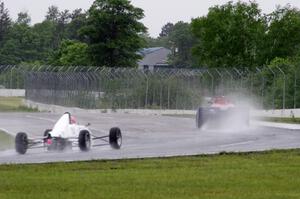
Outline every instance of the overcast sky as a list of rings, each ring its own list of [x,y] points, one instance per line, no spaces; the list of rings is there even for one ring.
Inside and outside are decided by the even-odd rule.
[[[156,37],[160,32],[162,26],[168,22],[177,23],[175,22],[182,21],[189,22],[193,18],[206,15],[209,7],[216,5],[221,5],[229,1],[227,0],[211,0],[207,1],[201,0],[130,0],[134,5],[141,8],[145,11],[145,17],[142,21],[148,28],[148,30],[151,36]],[[16,19],[17,13],[24,11],[28,11],[32,19],[32,23],[40,22],[44,19],[47,9],[50,5],[56,5],[62,10],[66,9],[71,10],[78,8],[82,8],[86,11],[89,8],[94,0],[0,0],[5,3],[6,8],[8,8],[13,19]],[[268,13],[272,12],[275,9],[276,5],[283,5],[290,4],[295,7],[300,8],[300,0],[257,0],[263,12]]]

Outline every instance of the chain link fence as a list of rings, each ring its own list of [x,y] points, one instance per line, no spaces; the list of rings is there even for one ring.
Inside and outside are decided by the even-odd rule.
[[[14,66],[9,66],[11,65],[5,66],[1,66],[0,64],[0,89],[24,89],[24,71],[19,69],[21,68],[20,67]]]
[[[251,71],[246,69],[231,68],[227,69],[223,68],[205,69],[157,69],[153,71],[128,68],[111,68],[81,67],[77,66],[71,67],[33,66],[29,67],[21,66],[0,66],[0,88],[17,89],[26,89],[26,98],[33,101],[51,104],[92,109],[184,109],[188,110],[197,108],[203,101],[206,97],[220,95],[228,95],[237,94],[246,98],[254,99],[258,106],[268,109],[284,108],[296,108],[300,106],[299,102],[300,98],[299,87],[299,72],[295,70],[292,74],[279,67],[271,67],[257,68]]]

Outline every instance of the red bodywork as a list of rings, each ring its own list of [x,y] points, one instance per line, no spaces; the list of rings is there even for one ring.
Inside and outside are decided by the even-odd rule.
[[[216,97],[212,98],[211,103],[211,107],[214,108],[228,109],[229,108],[235,107],[235,105],[228,99],[223,96],[219,97]]]

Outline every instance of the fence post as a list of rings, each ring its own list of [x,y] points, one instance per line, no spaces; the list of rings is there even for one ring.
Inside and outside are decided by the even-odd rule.
[[[213,97],[214,93],[214,76],[210,73],[208,69],[207,69],[206,73],[207,72],[211,78],[211,94]]]
[[[270,70],[273,75],[273,85],[272,98],[273,98],[272,107],[273,111],[275,108],[275,83],[276,75],[274,71],[269,67],[267,65],[267,70],[268,68],[269,72]]]
[[[297,87],[297,71],[295,66],[294,73],[294,97],[293,102],[294,100],[293,104],[294,102],[294,109],[298,108],[297,107],[296,103],[296,99],[297,95],[296,97]]]
[[[283,79],[284,77],[283,81],[284,79],[283,84],[283,96],[282,99],[283,97],[282,102],[283,103],[282,106],[284,112],[285,110],[285,102],[286,88],[286,75],[282,69],[280,67],[276,66],[276,69],[277,67],[279,71],[283,74]]]
[[[145,103],[145,107],[143,108],[147,109],[148,103],[148,99],[149,85],[149,80],[147,74],[146,75],[146,90]]]
[[[216,68],[215,69],[215,70],[220,77],[221,79],[221,88],[222,92],[221,90],[223,96],[224,94],[224,89],[223,80],[223,76],[221,72]]]
[[[261,93],[261,103],[262,109],[264,106],[264,91],[265,83],[265,79],[262,73],[262,70],[257,67],[256,66],[256,71],[260,74],[262,78]]]

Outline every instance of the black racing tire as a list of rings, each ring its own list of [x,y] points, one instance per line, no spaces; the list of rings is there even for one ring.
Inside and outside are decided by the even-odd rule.
[[[202,127],[205,121],[204,118],[204,109],[202,108],[198,108],[196,115],[196,127],[199,129]]]
[[[89,131],[85,130],[81,130],[83,131],[80,131],[78,139],[78,142],[80,150],[86,152],[90,150],[91,146],[91,137]]]
[[[15,148],[17,152],[18,153],[23,155],[27,152],[28,146],[28,137],[26,133],[21,132],[17,134],[15,138]]]
[[[122,144],[122,134],[120,128],[116,127],[112,128],[111,127],[109,134],[109,142],[110,146],[114,149],[120,149]]]

